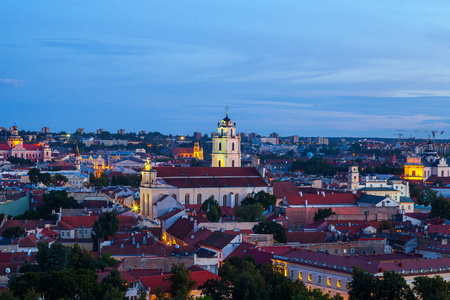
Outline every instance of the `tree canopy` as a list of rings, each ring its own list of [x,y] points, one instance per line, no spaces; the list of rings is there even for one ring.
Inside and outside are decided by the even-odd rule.
[[[281,243],[285,243],[286,241],[286,235],[285,228],[280,224],[276,222],[264,221],[255,225],[252,229],[254,233],[259,234],[273,234],[275,240]]]
[[[119,230],[120,220],[115,212],[111,211],[112,212],[107,212],[100,214],[99,218],[94,222],[93,226],[93,230],[94,248],[98,248],[98,240],[101,239],[108,240],[108,236],[114,236],[117,232]]]
[[[206,218],[211,222],[217,222],[220,220],[221,214],[221,209],[218,202],[215,200],[213,196],[211,196],[202,204],[200,210],[206,212]]]
[[[270,206],[274,206],[276,202],[276,197],[262,190],[251,196],[246,197],[242,200],[241,205],[252,205],[258,203],[262,204],[262,205],[265,209],[269,209]]]
[[[330,216],[335,214],[330,207],[326,209],[318,209],[317,213],[316,211],[313,218],[314,222],[316,222],[320,220],[324,219]]]

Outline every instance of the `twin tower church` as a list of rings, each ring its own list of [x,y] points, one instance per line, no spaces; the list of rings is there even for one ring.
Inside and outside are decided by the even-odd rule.
[[[151,219],[158,217],[174,208],[183,206],[188,208],[199,209],[201,204],[211,196],[218,201],[221,206],[234,207],[239,205],[244,198],[260,191],[271,193],[271,189],[264,177],[264,170],[255,159],[253,167],[241,167],[240,136],[236,130],[236,125],[228,116],[228,111],[226,117],[218,123],[218,131],[213,135],[212,167],[152,167],[148,161],[143,172],[140,190],[140,213]]]

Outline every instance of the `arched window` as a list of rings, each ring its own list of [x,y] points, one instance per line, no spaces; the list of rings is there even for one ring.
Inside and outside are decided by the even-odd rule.
[[[237,206],[239,206],[239,194],[237,194],[239,193],[235,194],[235,206],[234,204],[235,208]]]
[[[223,129],[221,129],[221,134],[223,137]]]
[[[415,170],[412,171],[412,176],[415,176],[416,174]]]
[[[189,205],[190,197],[189,193],[188,195],[187,193],[185,196],[185,204],[188,205]]]
[[[227,195],[224,195],[223,198],[223,206],[227,206]]]
[[[235,145],[233,141],[232,146],[232,151],[236,150],[235,149]]]
[[[232,167],[235,167],[235,162],[236,161],[232,160]]]
[[[444,171],[442,169],[441,173],[441,177],[444,177]]]
[[[202,204],[202,195],[200,192],[197,196],[197,204]]]
[[[218,166],[221,167],[221,160],[218,161]]]
[[[220,152],[222,149],[222,144],[220,141],[218,145],[219,146],[218,149]]]

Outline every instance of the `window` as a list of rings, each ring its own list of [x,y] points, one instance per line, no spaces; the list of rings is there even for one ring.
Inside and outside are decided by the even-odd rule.
[[[188,205],[189,205],[190,196],[191,195],[187,194],[185,196],[185,204]]]
[[[84,232],[86,235],[88,233],[87,229],[85,229]]]
[[[292,270],[290,270],[290,277],[293,278],[294,276],[294,271]]]
[[[347,249],[343,249],[343,253],[346,254],[347,253]]]
[[[318,281],[316,282],[321,283],[321,276],[318,276]]]
[[[351,248],[351,253],[354,254],[355,253],[354,248]]]
[[[202,195],[200,192],[197,196],[197,204],[202,204]]]
[[[308,273],[308,281],[312,281],[312,277],[311,273]]]
[[[61,237],[63,237],[64,236],[64,232],[61,232]]]
[[[236,150],[235,149],[235,145],[233,141],[232,146],[232,151]]]
[[[227,206],[227,195],[224,195],[223,198],[223,206]]]
[[[327,285],[330,286],[331,284],[331,278],[329,277],[327,277]]]
[[[232,160],[232,167],[235,167],[235,162],[236,161]]]
[[[299,279],[302,280],[303,279],[302,272],[299,272]]]
[[[337,281],[337,287],[340,288],[341,286],[341,281],[339,278]]]
[[[235,206],[239,206],[239,195],[238,192],[235,196]]]
[[[218,166],[221,167],[221,160],[218,161]]]
[[[230,135],[233,136],[233,129],[230,130]],[[233,148],[233,150],[234,150],[234,149]]]
[[[80,236],[82,234],[82,230],[80,228],[79,233]]]
[[[221,151],[222,149],[222,145],[220,141],[218,145],[219,147],[218,146],[219,149],[217,150]]]

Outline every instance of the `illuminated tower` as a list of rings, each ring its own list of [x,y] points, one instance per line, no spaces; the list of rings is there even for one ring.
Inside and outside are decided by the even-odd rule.
[[[12,128],[11,136],[7,138],[7,144],[12,148],[19,144],[23,144],[23,139],[19,136],[18,131],[18,129],[16,125],[15,124]]]
[[[141,215],[149,217],[150,219],[154,217],[153,214],[152,186],[155,184],[157,175],[156,170],[152,169],[150,159],[147,159],[144,169],[142,172],[142,178],[140,186],[140,213]]]
[[[357,191],[359,188],[359,172],[358,167],[357,165],[353,165],[349,167],[348,174],[348,188],[352,191]]]
[[[231,121],[228,116],[228,109],[227,109],[226,116],[222,121],[218,123],[218,133],[213,136],[212,163],[212,167],[241,167],[241,158],[240,141],[241,139],[239,135],[236,131],[236,124]]]
[[[81,168],[81,156],[79,150],[78,145],[77,143],[75,154],[75,169],[79,171]]]

